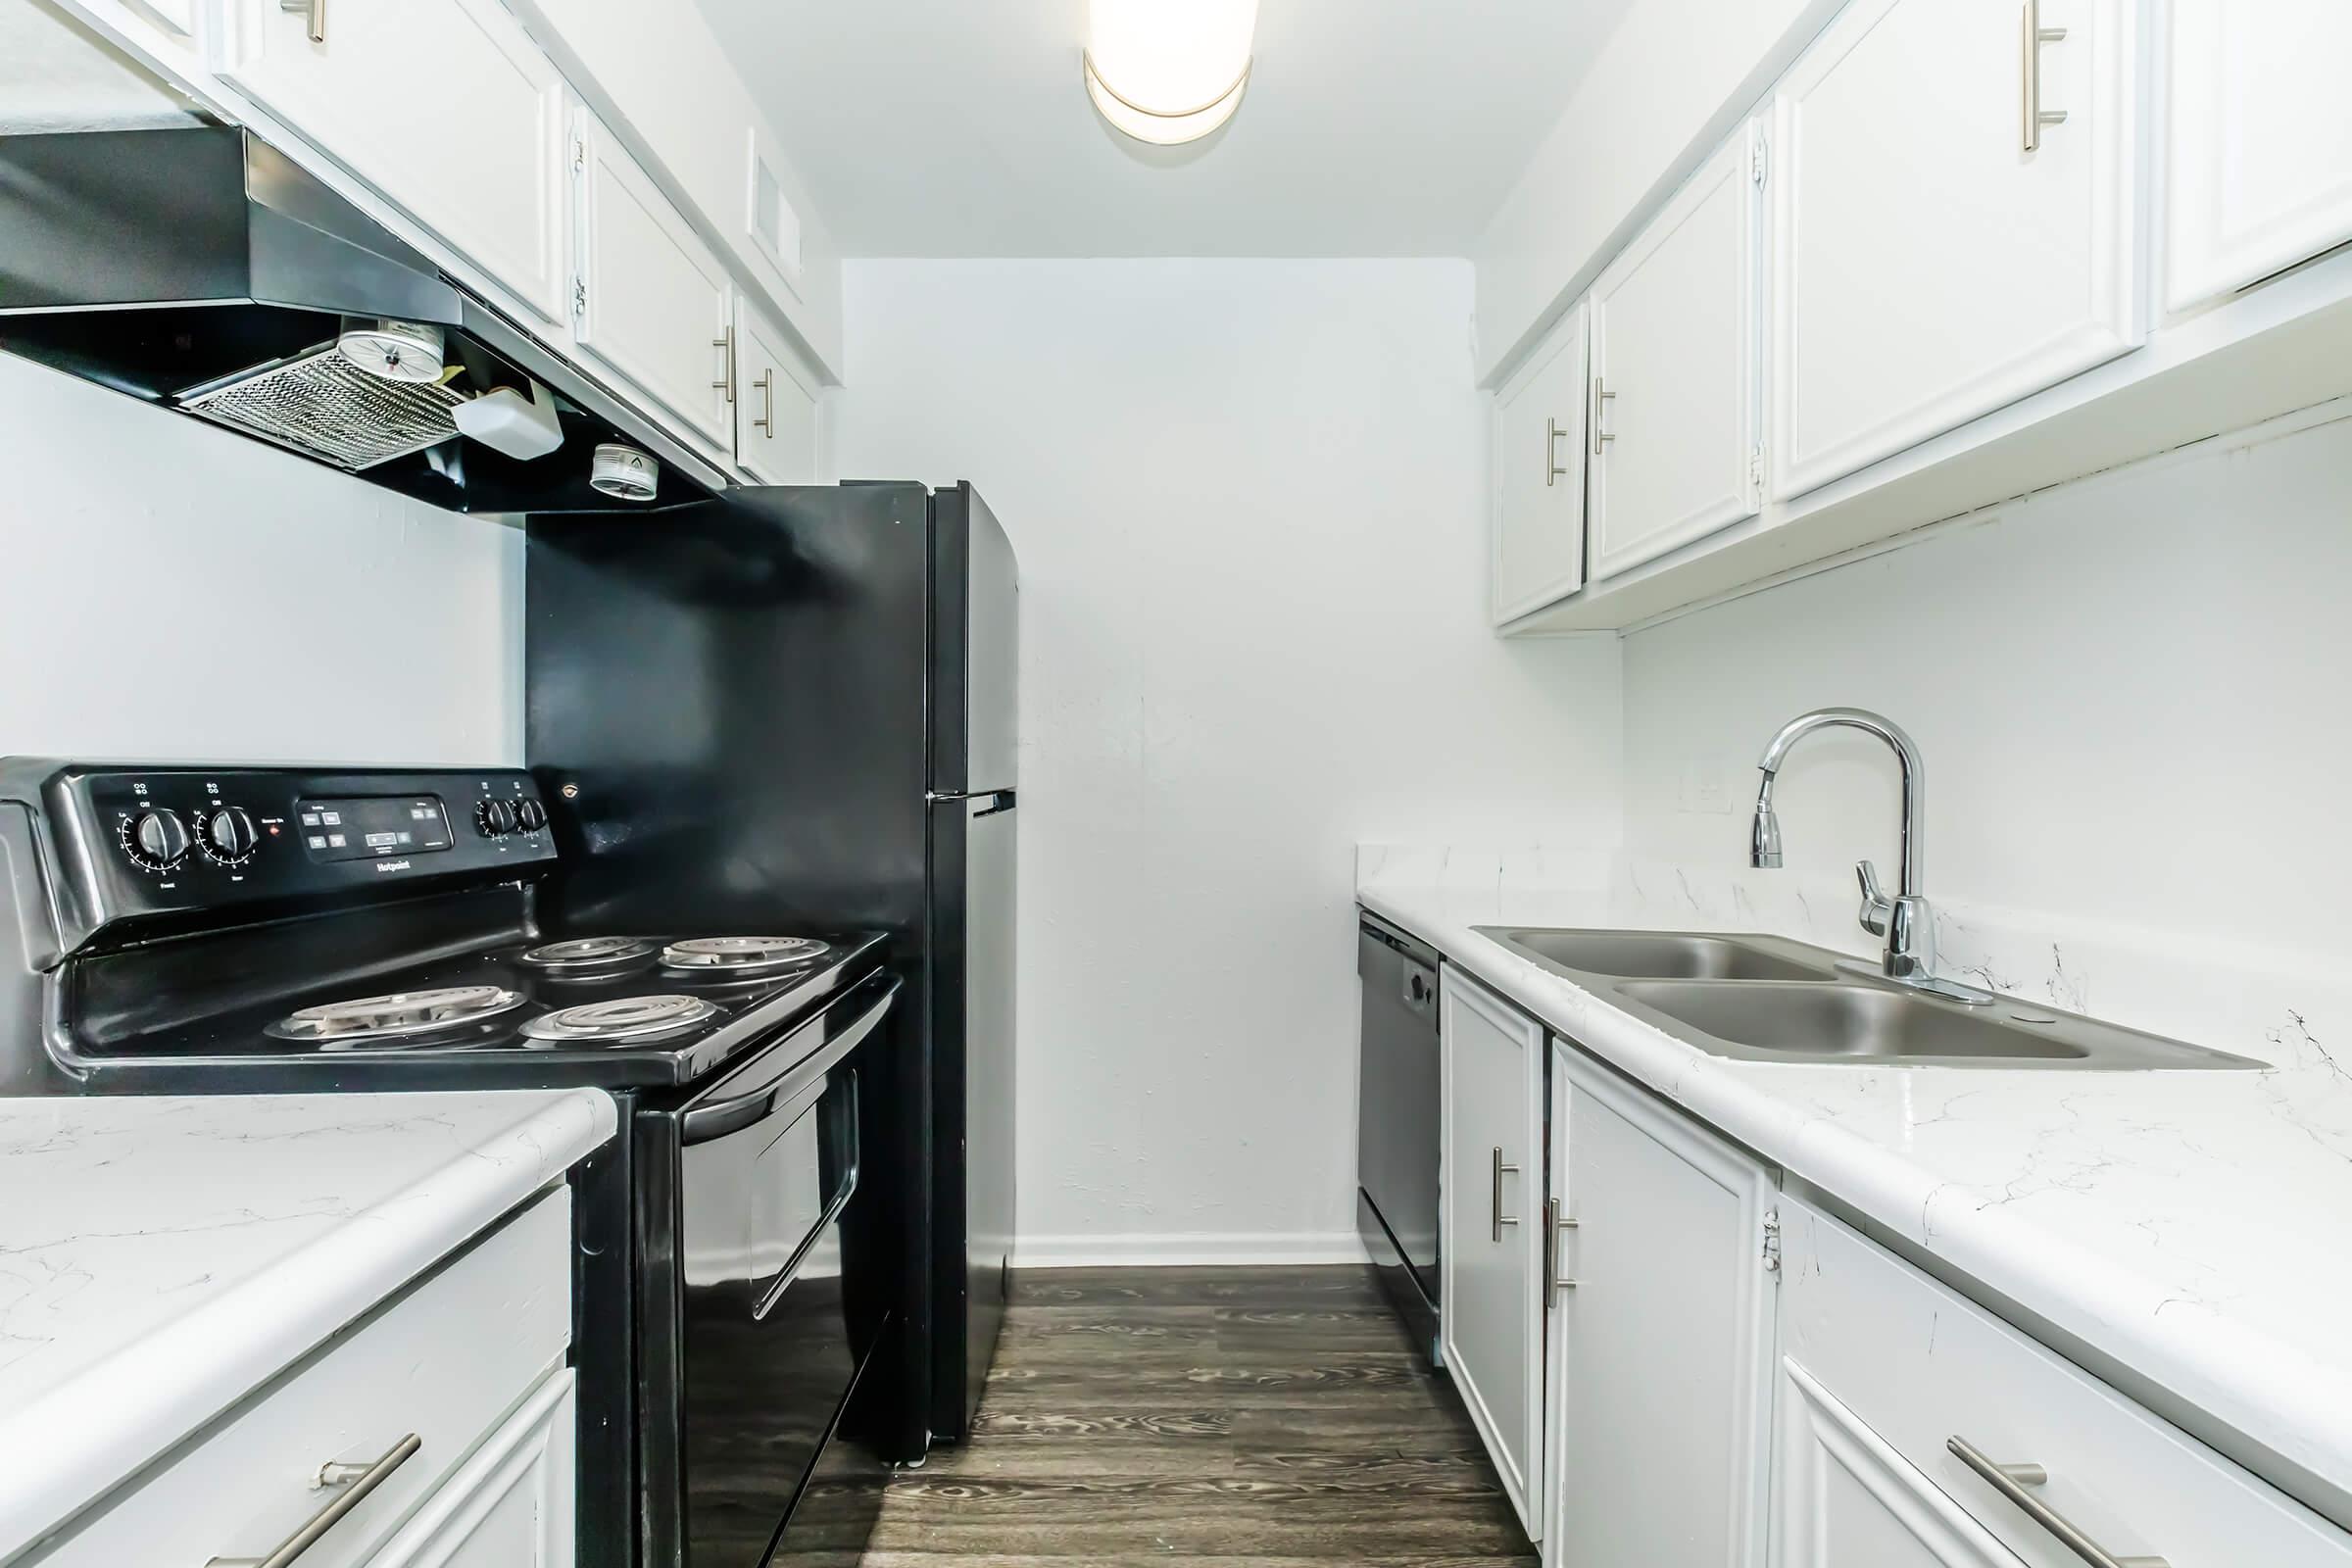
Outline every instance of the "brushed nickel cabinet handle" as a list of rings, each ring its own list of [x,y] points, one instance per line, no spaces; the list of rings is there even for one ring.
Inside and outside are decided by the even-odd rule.
[[[2022,34],[2022,143],[2024,152],[2033,153],[2039,149],[2041,128],[2067,122],[2067,111],[2046,111],[2041,108],[2041,46],[2066,39],[2069,30],[2064,27],[2044,27],[2039,24],[2040,0],[2028,0],[2024,8]]]
[[[1558,478],[1566,476],[1571,470],[1557,464],[1557,444],[1562,437],[1572,433],[1559,427],[1555,418],[1546,418],[1546,454],[1545,459],[1547,487],[1554,487]]]
[[[1497,1244],[1502,1240],[1501,1231],[1504,1226],[1516,1226],[1519,1222],[1518,1216],[1507,1216],[1502,1213],[1502,1178],[1507,1173],[1515,1175],[1521,1170],[1518,1164],[1504,1162],[1502,1148],[1494,1147],[1492,1152],[1491,1224],[1492,1240]]]
[[[211,1558],[206,1568],[287,1568],[421,1448],[420,1438],[412,1432],[371,1464],[331,1463],[322,1465],[318,1474],[318,1486],[345,1488],[264,1558]]]
[[[1957,1434],[1947,1439],[1947,1450],[2001,1494],[2004,1497],[2091,1568],[2171,1568],[2167,1559],[2159,1556],[2112,1554],[2027,1489],[2047,1485],[2047,1471],[2038,1464],[1996,1464]]]
[[[730,326],[720,338],[712,339],[712,347],[722,350],[722,372],[720,378],[710,383],[712,388],[723,390],[725,402],[731,405],[735,402],[736,352],[734,330]]]
[[[1592,413],[1592,452],[1595,458],[1602,456],[1605,445],[1614,441],[1615,435],[1604,430],[1604,416],[1607,404],[1615,398],[1616,394],[1605,389],[1605,379],[1595,376],[1593,383],[1593,407]]]
[[[1547,1200],[1544,1205],[1546,1236],[1544,1271],[1550,1297],[1556,1298],[1561,1292],[1576,1288],[1576,1279],[1559,1277],[1558,1266],[1567,1232],[1578,1228],[1578,1220],[1560,1214],[1557,1200]]]
[[[279,0],[282,13],[305,15],[307,20],[307,34],[312,43],[323,45],[326,41],[326,0]]]
[[[775,371],[772,368],[763,372],[755,385],[761,392],[762,414],[752,421],[754,428],[764,432],[764,438],[771,441],[774,437],[772,403]]]

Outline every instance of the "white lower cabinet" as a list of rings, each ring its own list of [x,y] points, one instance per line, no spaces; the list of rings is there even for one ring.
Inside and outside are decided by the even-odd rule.
[[[1771,194],[1771,496],[1796,496],[2122,354],[2137,343],[2135,7],[2125,0],[1853,0],[1783,79],[1774,96],[1767,184]],[[2030,14],[2051,35],[2022,44]]]
[[[1497,626],[1580,589],[1585,580],[1587,393],[1587,306],[1580,301],[1534,351],[1525,367],[1497,394],[1493,415],[1493,513],[1491,548],[1491,613]]]
[[[1543,1326],[1537,1297],[1544,1245],[1542,1217],[1544,1034],[1540,1026],[1448,964],[1441,976],[1442,1133],[1442,1340],[1448,1370],[1500,1474],[1502,1485],[1531,1537],[1539,1535],[1543,1415],[1541,1388]]]
[[[576,1414],[574,1373],[566,1367],[550,1376],[527,1402],[429,1497],[409,1524],[368,1563],[368,1568],[570,1568],[574,1556]]]
[[[572,1374],[564,1364],[570,1329],[571,1208],[567,1191],[543,1198],[131,1480],[25,1560],[26,1568],[97,1568],[265,1560],[360,1487],[367,1490],[300,1553],[300,1568],[451,1564],[468,1568],[569,1568],[572,1525]]]
[[[1777,1195],[1773,1171],[1624,1083],[1563,1042],[1553,1043],[1552,1162],[1566,1174],[1559,1184],[1552,1311],[1546,1561],[1555,1568],[1761,1568],[1765,1560],[1777,1267],[1771,1224]]]
[[[1774,1471],[1774,1568],[2019,1568],[2019,1559],[1795,1363],[1785,1361],[1778,1394],[1781,1409]]]
[[[2352,1538],[2171,1424],[1832,1217],[1784,1199],[1783,1399],[1780,1536],[1784,1568],[1888,1562],[2082,1568],[2057,1529],[2070,1528],[2118,1559],[2160,1557],[2177,1568],[2261,1564],[2265,1568],[2352,1568]],[[1998,1484],[1964,1460],[1962,1446],[2003,1474]],[[1838,1541],[1902,1543],[1875,1556]]]

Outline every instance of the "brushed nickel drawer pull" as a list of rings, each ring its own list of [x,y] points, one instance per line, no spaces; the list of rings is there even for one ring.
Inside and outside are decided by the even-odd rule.
[[[2112,1554],[2028,1489],[2047,1485],[2048,1472],[2038,1464],[1997,1464],[1956,1434],[1947,1440],[1946,1449],[2076,1555],[2094,1568],[2171,1568],[2168,1560],[2160,1556]]]
[[[1554,487],[1558,478],[1565,476],[1572,470],[1557,464],[1557,444],[1563,436],[1573,433],[1558,426],[1556,417],[1546,419],[1547,442],[1546,451],[1547,487]]]
[[[1593,398],[1591,416],[1592,429],[1592,454],[1596,458],[1603,456],[1605,447],[1616,439],[1615,434],[1605,430],[1604,426],[1607,405],[1615,399],[1617,394],[1605,388],[1605,378],[1595,377],[1593,381]]]
[[[1519,1219],[1515,1216],[1507,1216],[1502,1213],[1502,1180],[1505,1173],[1517,1175],[1521,1169],[1517,1163],[1505,1163],[1502,1157],[1503,1152],[1500,1147],[1494,1147],[1492,1153],[1491,1227],[1493,1242],[1500,1243],[1502,1227],[1518,1225]]]
[[[211,1558],[206,1568],[287,1568],[421,1448],[420,1438],[412,1432],[371,1464],[327,1463],[318,1472],[318,1486],[345,1488],[264,1558]]]
[[[775,370],[771,368],[763,372],[755,385],[762,396],[762,414],[753,420],[753,427],[763,432],[766,439],[774,439],[773,407],[773,397]]]
[[[735,401],[736,350],[734,328],[728,327],[721,337],[712,340],[711,346],[723,351],[721,376],[710,384],[712,389],[723,390],[725,403],[732,405]]]

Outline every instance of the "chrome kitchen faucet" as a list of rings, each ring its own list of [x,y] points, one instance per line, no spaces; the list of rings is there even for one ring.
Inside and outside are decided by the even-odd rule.
[[[1758,868],[1779,868],[1783,863],[1781,832],[1773,805],[1773,792],[1780,766],[1796,740],[1826,727],[1852,727],[1878,737],[1895,753],[1901,770],[1901,870],[1895,898],[1885,897],[1873,862],[1864,858],[1855,865],[1862,898],[1858,920],[1867,931],[1885,938],[1883,971],[1885,978],[1918,991],[1978,1006],[1991,1001],[1989,995],[1936,976],[1933,911],[1921,891],[1924,815],[1924,766],[1916,745],[1900,727],[1882,715],[1856,709],[1828,708],[1806,712],[1785,725],[1772,739],[1758,764],[1762,774],[1751,832],[1751,864]]]

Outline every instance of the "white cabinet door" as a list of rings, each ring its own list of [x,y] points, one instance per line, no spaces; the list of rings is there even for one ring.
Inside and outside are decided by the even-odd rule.
[[[2352,94],[2345,91],[2342,67],[2352,58],[2352,8],[2337,0],[2172,0],[2169,48],[2169,110],[2167,299],[2176,311],[2232,290],[2352,239]]]
[[[680,421],[722,459],[734,443],[732,288],[723,265],[631,157],[590,115],[579,115],[581,305],[576,334],[581,351],[649,402],[657,412]]]
[[[1603,272],[1591,297],[1593,448],[1590,492],[1591,578],[1598,580],[1648,561],[1757,513],[1760,487],[1759,396],[1757,137],[1752,128],[1737,135],[1706,163]]]
[[[737,391],[735,406],[735,450],[739,468],[765,484],[808,484],[818,478],[817,424],[820,391],[816,378],[780,329],[739,296],[736,315]]]
[[[1494,501],[1491,608],[1497,626],[1580,589],[1585,579],[1587,308],[1581,301],[1543,342],[1495,400],[1493,424]]]
[[[276,0],[230,0],[221,74],[488,274],[549,325],[567,320],[565,87],[563,77],[496,0],[317,0],[309,10],[286,11]]]
[[[1556,1048],[1552,1066],[1568,1078],[1564,1231],[1554,1267],[1575,1285],[1559,1292],[1551,1329],[1562,1343],[1565,1406],[1548,1465],[1557,1521],[1547,1552],[1560,1568],[1641,1564],[1642,1568],[1760,1568],[1765,1561],[1772,1361],[1777,1322],[1777,1256],[1766,1250],[1776,1192],[1768,1170],[1569,1049]]]
[[[523,1405],[422,1504],[417,1513],[366,1568],[571,1568],[574,1560],[576,1414],[574,1372],[564,1367],[550,1376]]]
[[[1785,1363],[1780,1391],[1779,1446],[1774,1462],[1774,1568],[2022,1568],[2019,1559],[1792,1361]]]
[[[1805,492],[2126,352],[2138,340],[2133,202],[2135,7],[2127,0],[2039,0],[2038,23],[2066,37],[2022,48],[2027,6],[1995,0],[1854,0],[1784,79],[1775,96],[1767,180],[1772,199],[1770,467],[1774,500]],[[2065,122],[2036,125],[2037,150],[2026,150],[2028,111],[2034,107]]]
[[[1441,1250],[1442,1336],[1447,1367],[1496,1465],[1506,1492],[1531,1537],[1540,1536],[1542,1320],[1538,1302],[1543,1185],[1544,1031],[1447,963],[1442,971],[1440,1011],[1443,1083]]]

